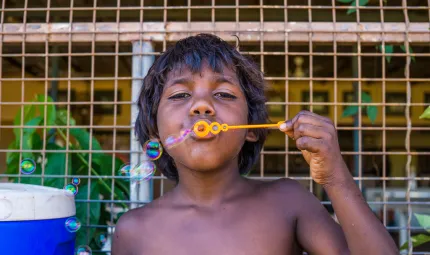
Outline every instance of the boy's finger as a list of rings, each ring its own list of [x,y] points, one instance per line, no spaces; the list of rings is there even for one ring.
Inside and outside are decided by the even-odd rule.
[[[313,123],[307,123],[316,125],[321,126],[324,124],[331,124],[331,122],[329,119],[319,115],[312,112],[303,110],[304,111],[300,111],[292,120],[293,124],[294,123],[298,121],[314,120]]]
[[[293,124],[292,124],[291,120],[287,120],[287,121],[281,124],[279,128],[281,132],[282,131],[283,132],[291,138],[295,137],[294,136]]]
[[[312,124],[317,126],[321,126],[324,124],[320,122],[323,121],[322,117],[308,111],[301,111],[295,116],[290,120],[288,120],[284,123],[280,125],[280,130],[284,132],[287,132],[294,128],[297,122],[307,123]]]
[[[307,136],[319,139],[324,138],[326,138],[327,134],[322,127],[317,126],[305,123],[299,123],[296,129],[295,127],[293,131],[294,133],[294,137],[296,140],[300,138],[300,137]]]
[[[296,145],[299,150],[305,150],[314,153],[318,153],[320,150],[322,142],[322,140],[320,139],[315,138],[307,136],[303,136],[305,137],[300,137],[300,138],[296,140]]]
[[[302,114],[298,116],[296,116],[295,122],[293,118],[293,121],[292,119],[293,129],[297,129],[301,124],[307,124],[316,126],[320,127],[324,127],[326,124],[326,123],[315,117],[307,114]]]
[[[279,129],[284,132],[292,131],[293,127],[293,124],[291,120],[288,120],[286,121],[280,125]]]

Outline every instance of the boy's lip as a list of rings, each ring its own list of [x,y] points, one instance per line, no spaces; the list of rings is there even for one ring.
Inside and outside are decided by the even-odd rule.
[[[191,136],[194,140],[208,140],[214,138],[215,136],[214,134],[210,133],[207,135],[203,137],[198,136],[193,132],[192,131]]]
[[[190,136],[195,140],[207,140],[212,139],[217,135],[215,135],[210,132],[205,136],[203,137],[197,136],[195,132],[191,132]],[[213,122],[211,120],[207,119],[197,119],[193,124],[191,127],[191,131],[193,128],[195,123],[199,121],[204,121],[208,123],[209,125]]]

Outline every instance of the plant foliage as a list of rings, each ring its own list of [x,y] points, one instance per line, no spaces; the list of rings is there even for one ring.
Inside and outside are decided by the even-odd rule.
[[[9,177],[10,181],[30,184],[47,186],[61,189],[71,181],[63,175],[75,175],[94,176],[98,178],[82,178],[78,188],[78,192],[75,198],[76,204],[76,216],[83,225],[77,233],[76,246],[87,245],[98,250],[95,239],[98,230],[87,225],[106,225],[111,218],[105,208],[107,203],[97,201],[101,199],[112,200],[112,179],[100,177],[115,175],[125,162],[108,154],[96,152],[102,150],[100,143],[85,129],[76,127],[76,122],[66,110],[57,110],[54,105],[49,103],[53,102],[52,98],[41,95],[37,95],[33,101],[38,104],[25,105],[16,115],[14,123],[17,127],[13,130],[15,137],[14,141],[9,144],[8,149],[13,150],[24,150],[20,152],[7,152],[7,174],[19,175],[20,167],[20,161],[24,159],[32,159],[36,164],[36,170],[30,175],[21,175],[21,177]],[[113,199],[118,200],[127,200],[129,196],[129,187],[125,180],[115,179]],[[46,126],[61,126],[61,128],[46,128]],[[88,150],[88,152],[76,152],[79,150]],[[43,176],[36,176],[42,174],[43,168]]]

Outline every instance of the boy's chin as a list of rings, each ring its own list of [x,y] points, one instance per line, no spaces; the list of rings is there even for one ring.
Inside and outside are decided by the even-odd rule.
[[[186,167],[187,168],[193,171],[202,172],[211,172],[220,170],[220,171],[225,168],[228,164],[228,160],[224,159],[216,158],[208,156],[204,156],[206,157],[201,157],[197,159],[189,158],[183,161],[182,161]],[[232,163],[234,162],[229,162]]]
[[[197,171],[208,172],[212,171],[221,170],[224,168],[237,163],[235,157],[240,152],[231,149],[240,146],[236,144],[232,140],[228,147],[223,147],[228,142],[225,142],[221,145],[220,143],[208,142],[198,143],[194,143],[188,146],[185,146],[174,151],[168,153],[174,158],[177,163],[181,164],[186,168]]]

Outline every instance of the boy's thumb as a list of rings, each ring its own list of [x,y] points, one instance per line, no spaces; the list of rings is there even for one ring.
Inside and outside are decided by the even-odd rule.
[[[292,125],[291,121],[287,121],[283,123],[280,125],[280,130],[285,132],[291,129]]]

